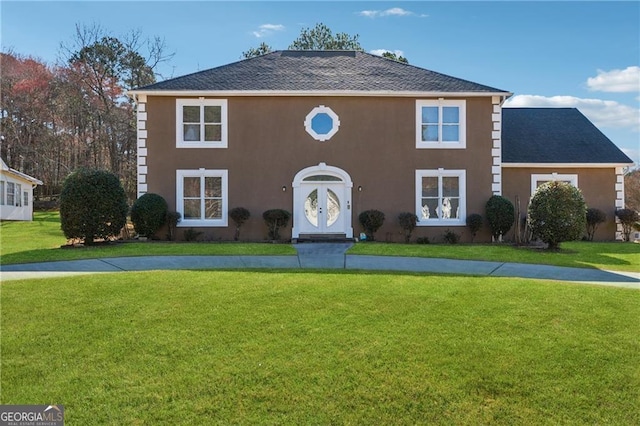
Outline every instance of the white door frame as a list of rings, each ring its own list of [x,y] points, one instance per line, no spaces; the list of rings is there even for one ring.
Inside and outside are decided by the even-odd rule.
[[[306,219],[304,211],[304,206],[306,195],[306,189],[315,183],[304,183],[304,179],[314,175],[326,175],[335,177],[340,179],[340,181],[330,181],[325,183],[330,184],[331,189],[336,191],[338,198],[345,204],[341,207],[342,211],[339,220],[342,221],[342,230],[344,231],[346,238],[353,238],[352,215],[352,202],[351,195],[353,184],[350,175],[345,171],[336,167],[328,166],[324,163],[319,163],[318,165],[305,168],[299,171],[295,176],[292,184],[293,190],[293,221],[292,238],[299,238],[300,234],[304,227],[303,224]]]

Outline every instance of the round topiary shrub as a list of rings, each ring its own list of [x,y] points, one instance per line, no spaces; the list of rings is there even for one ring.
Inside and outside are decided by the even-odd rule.
[[[471,233],[472,237],[472,242],[473,242],[477,234],[481,228],[483,223],[483,219],[481,215],[476,213],[472,214],[467,217],[467,226],[469,229]]]
[[[268,229],[268,238],[272,240],[280,240],[279,229],[282,227],[287,226],[289,220],[291,216],[291,213],[285,210],[281,209],[271,209],[263,212],[263,219],[264,219]]]
[[[497,195],[493,195],[486,204],[485,209],[486,216],[492,235],[495,240],[499,240],[500,237],[505,235],[512,227],[515,220],[514,216],[515,212],[514,206],[510,200],[502,196]]]
[[[624,241],[630,241],[630,235],[633,229],[635,224],[640,220],[640,215],[634,210],[625,208],[616,210],[615,215],[619,220],[622,226],[623,230],[623,235]]]
[[[161,227],[166,223],[168,210],[168,205],[163,197],[154,193],[145,193],[135,201],[131,209],[131,220],[137,233],[142,236],[149,237],[153,236],[156,232]]]
[[[229,211],[229,215],[236,225],[236,229],[234,238],[235,242],[239,240],[241,226],[249,219],[250,213],[248,209],[241,207],[235,207]]]
[[[125,224],[128,210],[126,194],[118,178],[113,173],[103,170],[81,169],[69,175],[64,181],[60,197],[60,208],[61,228],[67,239],[79,239],[89,245],[93,243],[95,239],[106,239],[118,235]]]
[[[586,225],[586,204],[580,190],[569,183],[557,181],[553,181],[542,185],[537,189],[532,198],[528,210],[528,219],[532,234],[548,245],[548,249],[557,249],[561,242],[581,239]]]
[[[594,235],[597,228],[600,224],[606,221],[606,214],[602,211],[596,208],[588,208],[586,214],[586,218],[587,238],[589,241],[593,241]]]
[[[385,218],[384,213],[378,210],[367,210],[360,213],[359,218],[360,223],[364,229],[367,236],[367,240],[374,241],[374,235],[377,230],[383,225]]]
[[[411,235],[417,224],[418,218],[414,213],[408,212],[404,212],[399,214],[398,219],[400,225],[403,231],[405,238],[405,243],[410,243]]]

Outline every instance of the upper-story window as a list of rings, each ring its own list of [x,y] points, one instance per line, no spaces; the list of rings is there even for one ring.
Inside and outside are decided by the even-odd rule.
[[[202,99],[179,99],[176,101],[177,109],[176,116],[177,120],[176,125],[176,146],[179,148],[227,148],[227,100],[221,99]]]
[[[466,148],[466,104],[464,100],[416,100],[416,148],[457,149]]]
[[[339,131],[340,121],[338,115],[330,108],[320,104],[320,106],[313,108],[311,112],[306,116],[304,124],[305,125],[305,129],[314,139],[323,142],[328,140]]]

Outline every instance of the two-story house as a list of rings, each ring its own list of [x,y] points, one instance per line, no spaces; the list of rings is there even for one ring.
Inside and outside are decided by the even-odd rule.
[[[362,231],[357,218],[363,210],[376,209],[385,213],[387,220],[377,234],[378,240],[402,240],[396,216],[402,212],[415,212],[419,219],[417,234],[437,241],[448,228],[469,238],[465,220],[470,213],[484,214],[484,206],[491,195],[521,193],[526,200],[531,194],[531,182],[525,182],[527,173],[540,181],[564,177],[571,161],[549,168],[533,154],[521,158],[510,153],[508,169],[504,166],[506,124],[518,120],[519,113],[505,114],[502,105],[512,93],[362,52],[346,51],[280,51],[153,84],[130,92],[137,103],[138,135],[138,193],[154,192],[164,197],[171,208],[183,214],[179,227],[203,230],[207,238],[232,240],[235,228],[227,213],[233,207],[246,207],[253,216],[241,231],[245,239],[260,240],[266,237],[266,228],[261,216],[266,209],[281,208],[293,213],[289,228],[281,234],[298,240],[311,237],[352,238]],[[589,193],[606,194],[597,199],[611,217],[619,201],[621,167],[632,162],[607,139],[597,141],[616,156],[606,160],[607,181],[579,179],[589,183]],[[614,239],[615,226],[612,221],[607,229],[612,235],[601,233],[601,239]],[[594,172],[598,167],[579,168],[577,174]],[[478,240],[490,240],[486,228]]]

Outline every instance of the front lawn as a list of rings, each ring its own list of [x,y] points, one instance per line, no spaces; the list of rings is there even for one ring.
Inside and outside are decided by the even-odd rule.
[[[508,278],[369,273],[170,271],[108,274],[2,283],[1,352],[1,404],[64,404],[68,424],[507,424],[640,424],[640,340],[640,292],[633,290]]]
[[[154,255],[295,255],[295,250],[288,244],[254,243],[181,243],[155,241],[151,242],[142,242],[132,241],[78,248],[59,248],[67,242],[60,228],[59,212],[36,212],[34,221],[28,222],[3,221],[0,225],[0,264],[9,264],[114,257]]]
[[[640,244],[617,242],[592,242],[576,241],[562,243],[559,251],[549,251],[537,248],[523,247],[518,247],[508,244],[428,244],[424,245],[414,244],[399,244],[374,242],[358,243],[348,251],[348,254],[423,257],[520,263],[543,264],[572,267],[593,268],[617,271],[640,272]]]

